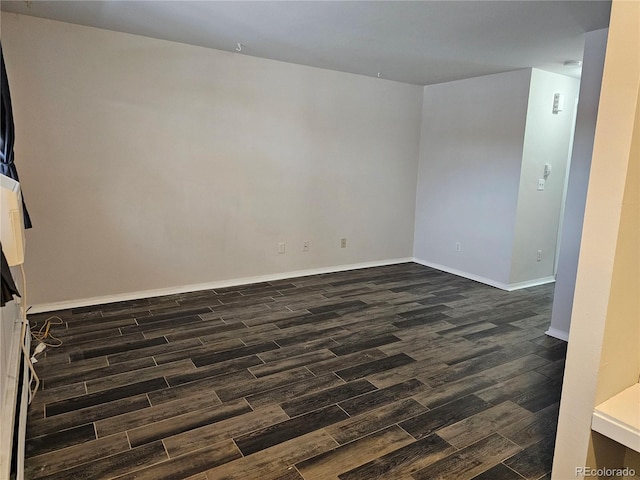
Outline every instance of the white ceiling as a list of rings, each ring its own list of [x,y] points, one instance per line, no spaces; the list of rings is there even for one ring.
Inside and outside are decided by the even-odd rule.
[[[608,27],[610,1],[513,1],[160,1],[116,1],[112,0],[70,1],[27,1],[1,0],[2,12],[13,12],[234,52],[240,41],[243,54],[352,73],[384,78],[414,84],[424,85],[529,67],[533,67],[578,77],[581,69],[563,67],[564,60],[582,59],[584,32]]]

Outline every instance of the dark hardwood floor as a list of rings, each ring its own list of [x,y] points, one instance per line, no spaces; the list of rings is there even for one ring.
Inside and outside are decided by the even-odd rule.
[[[44,385],[29,409],[26,451],[26,479],[203,479],[360,480],[383,479],[513,480],[550,478],[566,344],[544,335],[549,322],[554,285],[507,292],[412,263],[87,307],[30,316],[31,323],[41,323],[53,313],[65,321],[52,332],[64,341],[63,347],[46,350],[36,367]]]

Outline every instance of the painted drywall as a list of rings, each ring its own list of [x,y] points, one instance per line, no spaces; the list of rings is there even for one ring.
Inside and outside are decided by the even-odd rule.
[[[620,216],[620,221],[607,315],[595,402],[597,405],[638,381],[640,377],[640,200],[640,89],[636,102],[636,115],[624,193]]]
[[[623,205],[626,182],[634,183],[637,196],[638,178],[629,178],[629,163],[637,148],[638,135],[632,132],[640,127],[637,122],[640,76],[640,3],[613,0],[611,15],[587,196],[575,292],[552,475],[554,479],[575,478],[575,468],[586,465],[592,435],[590,427],[594,405],[602,399],[605,385],[622,386],[620,376],[630,377],[629,371],[637,371],[640,360],[637,354],[637,345],[622,362],[619,355],[609,356],[609,340],[614,338],[608,324],[617,325],[617,334],[632,336],[636,329],[627,330],[609,316],[618,308],[615,304],[626,291],[626,274],[618,270],[618,264],[637,261],[637,243],[634,247],[636,254],[628,256],[627,245],[618,251],[622,236],[632,224]],[[615,381],[605,380],[600,374],[600,368],[608,363],[607,375],[617,368],[624,369],[624,373],[613,374]],[[637,275],[629,286],[636,290],[628,295],[638,296],[638,280]],[[626,340],[620,347],[621,353],[627,344]],[[638,212],[635,206],[636,224]]]
[[[20,322],[19,312],[15,301],[11,301],[6,303],[4,307],[0,307],[0,347],[0,385],[0,408],[4,410],[7,397],[6,393],[9,383],[15,380],[9,373],[9,366],[12,362],[13,357],[17,357],[20,349],[19,341],[15,346],[13,342],[15,325],[19,330]],[[4,424],[5,417],[3,411],[0,415]]]
[[[613,270],[611,278],[611,290],[607,310],[594,404],[598,405],[638,382],[640,377],[640,195],[640,87],[637,93],[635,119],[623,200],[620,213],[620,219]],[[606,444],[602,438],[596,441],[592,438],[587,464],[600,468],[620,465],[640,471],[640,454],[611,440]],[[635,447],[640,446],[640,436],[636,435]],[[640,398],[635,410],[640,413]],[[640,41],[640,35],[635,38]],[[624,463],[620,463],[620,457]]]
[[[27,270],[31,304],[47,303],[348,264],[411,257],[423,88],[389,81],[260,59],[248,56],[7,13],[2,14],[2,41],[12,91],[16,131],[16,158],[34,226],[27,236]],[[286,242],[286,254],[277,254],[279,242]],[[310,241],[310,252],[302,252],[303,241]],[[348,238],[347,249],[339,248],[342,237]]]
[[[414,257],[427,264],[444,266],[466,276],[473,276],[478,280],[504,284],[509,284],[516,213],[531,71],[524,70],[463,80],[424,87],[424,96],[415,222]],[[456,251],[456,242],[460,243],[460,251]]]
[[[513,284],[538,279],[553,277],[559,223],[568,161],[575,117],[575,107],[579,89],[580,80],[570,77],[556,74],[532,68],[519,186],[510,278],[509,283]],[[564,109],[556,114],[553,113],[553,101],[555,92],[564,95]],[[543,176],[545,163],[551,165],[551,173],[545,181],[544,190],[538,190],[538,182]],[[537,252],[541,251],[540,261]]]
[[[548,334],[567,340],[569,333],[581,237],[595,132],[607,39],[608,28],[586,33],[585,38],[585,46],[572,157],[570,164],[561,238],[551,321]]]
[[[12,449],[13,443],[14,423],[16,411],[16,405],[19,405],[18,394],[18,376],[21,354],[20,340],[21,328],[20,316],[16,301],[10,301],[0,308],[0,423],[2,427],[0,431],[0,478],[10,478]]]
[[[636,101],[636,113],[623,200],[620,215],[620,219],[613,271],[611,277],[611,287],[602,342],[602,349],[597,377],[594,405],[598,405],[637,383],[640,377],[640,186],[640,88]],[[592,433],[587,458],[587,465],[597,468],[628,467],[640,473],[640,454],[602,435]],[[636,434],[635,440],[636,450],[640,443],[640,436]],[[640,412],[640,399],[637,399],[636,412]]]

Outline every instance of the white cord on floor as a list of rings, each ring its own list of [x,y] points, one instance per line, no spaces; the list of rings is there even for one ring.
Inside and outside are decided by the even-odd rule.
[[[20,302],[21,310],[22,329],[21,330],[21,348],[24,354],[24,359],[27,364],[32,375],[32,377],[29,382],[29,399],[28,403],[30,404],[35,396],[40,384],[39,378],[34,369],[30,354],[27,349],[26,344],[26,335],[28,330],[31,336],[31,332],[27,316],[27,301],[26,278],[23,264],[20,264],[20,268],[22,277],[23,288],[22,295],[22,301]],[[35,379],[35,386],[32,390],[31,386]]]

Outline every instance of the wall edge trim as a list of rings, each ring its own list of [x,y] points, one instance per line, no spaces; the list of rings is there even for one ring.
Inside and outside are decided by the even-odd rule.
[[[549,336],[563,341],[568,342],[569,337],[569,333],[555,328],[550,328],[544,333]]]

